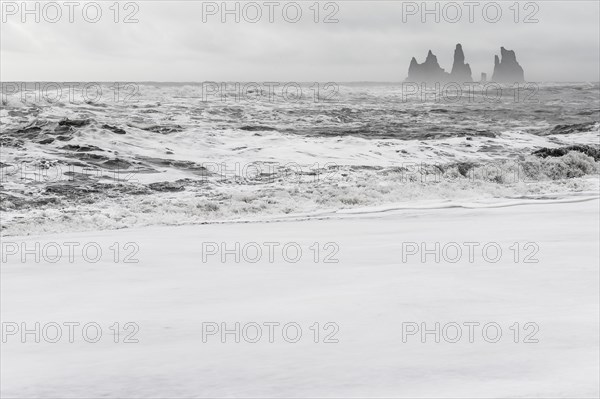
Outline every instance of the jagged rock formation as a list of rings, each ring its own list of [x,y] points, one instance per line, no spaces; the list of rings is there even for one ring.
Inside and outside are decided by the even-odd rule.
[[[450,76],[444,69],[440,67],[436,56],[429,50],[428,54],[424,63],[420,65],[413,56],[409,67],[408,76],[406,81],[415,82],[445,82],[449,80]]]
[[[513,83],[517,82],[521,83],[525,81],[523,68],[517,63],[515,52],[511,50],[507,50],[503,47],[501,47],[501,60],[496,54],[495,57],[494,70],[492,78],[492,81],[499,83]]]
[[[407,77],[405,81],[419,83],[441,83],[454,82],[461,83],[473,81],[471,69],[469,64],[465,62],[465,57],[461,43],[456,45],[454,53],[454,60],[451,73],[447,73],[439,64],[436,56],[429,50],[425,63],[419,64],[414,57],[411,60]],[[524,71],[517,61],[515,52],[501,47],[501,52],[500,59],[496,54],[494,69],[491,81],[499,83],[521,83],[525,82]],[[487,78],[487,74],[481,73],[481,82],[486,82]]]
[[[450,74],[453,81],[458,82],[472,82],[472,75],[470,66],[467,62],[465,65],[465,58],[461,44],[460,43],[456,45],[454,53],[454,60],[452,70]]]
[[[414,57],[411,60],[406,81],[411,82],[426,82],[435,83],[458,82],[472,82],[471,71],[469,64],[465,64],[465,58],[461,44],[457,44],[454,53],[454,61],[451,73],[447,73],[439,64],[436,56],[429,50],[425,63],[419,64]]]

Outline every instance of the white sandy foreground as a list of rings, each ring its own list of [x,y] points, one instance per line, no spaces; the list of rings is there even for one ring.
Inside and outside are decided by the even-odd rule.
[[[19,238],[3,237],[3,249],[7,257],[1,268],[1,308],[5,342],[2,346],[1,382],[2,397],[186,397],[599,397],[599,200],[573,202],[539,202],[507,207],[395,210],[317,220],[163,227]],[[202,260],[203,242],[228,244],[278,242],[271,264],[266,248],[256,264],[242,258],[238,264],[230,254],[224,264],[217,254]],[[423,262],[418,254],[403,260],[403,243],[439,244],[477,242],[472,263],[466,251],[456,264],[448,261],[455,253],[447,252],[437,264],[432,254]],[[69,263],[67,247],[58,263],[35,262],[31,254],[24,265],[10,243],[24,243],[30,248],[49,243],[79,242],[73,263]],[[203,336],[203,322],[247,327],[236,344],[234,334]],[[434,335],[403,335],[403,324],[412,322],[434,329],[437,321],[444,330],[437,344]],[[97,264],[84,261],[80,246],[95,241],[104,252]],[[304,252],[298,263],[285,262],[281,252],[282,245],[295,241]],[[97,322],[104,334],[96,344],[82,339],[82,325]],[[487,262],[480,249],[487,243],[496,243],[504,251],[498,263]],[[282,336],[282,325],[295,322],[303,331],[297,343],[288,343]],[[123,263],[126,242],[139,244],[138,263]],[[35,334],[8,333],[23,322],[30,330],[40,321],[40,343],[35,343]],[[138,324],[137,343],[122,343],[133,327],[123,328],[127,321]],[[322,262],[334,247],[322,248],[328,241],[338,244],[337,263]],[[496,322],[503,332],[497,343],[493,328],[483,338],[482,325]],[[78,322],[70,344],[65,322]],[[462,326],[462,338],[453,344],[456,333],[448,322]],[[114,263],[111,244],[120,243],[119,263]],[[51,323],[62,325],[62,339],[52,344],[56,331]],[[469,343],[468,322],[480,323]],[[510,248],[516,241],[521,248],[517,263]],[[313,242],[320,243],[319,263],[314,262]],[[266,323],[278,323],[270,343]],[[109,326],[120,322],[119,344]],[[253,344],[257,330],[251,322],[262,326],[262,338]],[[287,340],[295,340],[295,329],[288,329]],[[320,333],[315,344],[314,325],[318,321]],[[94,329],[88,329],[87,339],[94,339]],[[521,334],[515,338],[515,321]],[[496,257],[489,248],[488,259]]]

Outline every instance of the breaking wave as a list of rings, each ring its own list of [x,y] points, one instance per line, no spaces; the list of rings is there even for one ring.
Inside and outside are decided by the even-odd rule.
[[[537,104],[442,104],[401,102],[396,85],[354,85],[340,88],[340,100],[316,103],[233,103],[199,100],[188,96],[194,87],[183,85],[147,85],[135,104],[97,103],[86,101],[22,103],[16,94],[3,98],[0,170],[0,209],[2,213],[2,235],[20,235],[67,230],[111,229],[158,224],[178,224],[249,220],[268,220],[295,215],[320,215],[341,210],[409,203],[505,200],[517,198],[561,198],[572,195],[598,195],[599,154],[598,86],[548,85],[541,90],[546,99]]]

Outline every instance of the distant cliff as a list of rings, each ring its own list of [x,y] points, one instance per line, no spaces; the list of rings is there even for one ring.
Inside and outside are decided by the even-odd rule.
[[[492,81],[500,83],[513,83],[517,82],[521,83],[525,81],[524,76],[524,71],[517,61],[516,58],[515,52],[511,50],[507,50],[503,47],[501,47],[501,59],[495,54],[494,71],[492,77]]]

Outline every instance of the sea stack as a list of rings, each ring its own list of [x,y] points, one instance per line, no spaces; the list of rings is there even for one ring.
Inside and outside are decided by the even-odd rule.
[[[494,70],[492,78],[492,81],[499,83],[520,83],[525,82],[523,69],[516,60],[515,52],[511,50],[507,50],[503,47],[501,47],[501,59],[499,59],[498,55],[495,55]]]
[[[408,73],[407,82],[419,82],[437,83],[458,82],[456,83],[472,82],[471,68],[468,63],[465,63],[465,58],[461,44],[457,44],[454,53],[454,62],[452,68],[451,73],[446,72],[439,64],[436,56],[429,49],[425,62],[420,65],[413,56],[411,60]]]
[[[465,58],[461,44],[460,43],[456,45],[454,53],[454,60],[452,70],[450,74],[451,79],[455,82],[472,82],[472,75],[470,66],[467,62],[465,65]]]
[[[413,82],[445,82],[449,80],[449,74],[445,70],[440,67],[436,57],[430,49],[424,63],[420,65],[413,56],[409,67],[408,76],[406,81]]]

